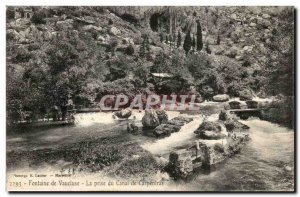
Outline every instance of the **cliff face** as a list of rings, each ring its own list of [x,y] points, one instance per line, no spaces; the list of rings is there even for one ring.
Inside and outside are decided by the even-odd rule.
[[[279,24],[278,19],[278,15],[285,7],[176,7],[165,6],[161,7],[118,7],[108,8],[119,16],[132,15],[143,27],[150,28],[152,31],[169,35],[176,36],[178,31],[182,31],[184,36],[189,29],[193,37],[196,35],[197,27],[196,21],[199,21],[202,27],[203,41],[208,47],[212,54],[225,56],[236,59],[238,61],[245,62],[246,60],[256,68],[267,61],[265,55],[268,50],[266,46],[270,43],[273,35]],[[244,57],[248,55],[251,57]]]

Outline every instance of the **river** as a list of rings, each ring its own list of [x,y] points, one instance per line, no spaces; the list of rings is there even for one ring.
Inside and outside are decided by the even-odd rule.
[[[248,144],[244,147],[240,153],[230,158],[215,170],[208,174],[200,174],[196,176],[191,180],[187,182],[171,183],[170,187],[176,184],[176,190],[205,191],[218,191],[239,190],[246,191],[261,190],[282,191],[293,190],[294,184],[294,131],[285,127],[255,118],[251,118],[242,122],[250,127],[250,135],[251,139]],[[86,115],[80,114],[76,116],[77,124],[73,127],[52,128],[44,131],[39,131],[10,135],[7,136],[7,151],[11,151],[41,149],[70,144],[86,139],[102,136],[109,136],[112,129],[126,130],[127,121],[119,121],[112,119],[110,113],[92,113]],[[198,115],[188,115],[194,117],[194,120],[183,127],[178,133],[174,133],[169,137],[157,140],[146,137],[137,137],[140,141],[140,146],[155,155],[161,155],[166,156],[172,151],[196,139],[193,132],[203,120],[203,117]],[[144,113],[134,112],[135,118],[129,120],[141,125],[141,118]],[[168,112],[169,118],[178,116],[180,112]],[[211,119],[217,119],[217,114],[208,117]]]

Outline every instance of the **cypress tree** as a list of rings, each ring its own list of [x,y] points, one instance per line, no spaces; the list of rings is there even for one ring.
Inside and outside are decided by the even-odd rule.
[[[141,45],[140,44],[139,56],[143,58],[145,57],[145,42],[144,39]]]
[[[193,34],[192,46],[195,51],[196,49],[196,45],[195,36]]]
[[[163,34],[161,32],[160,37],[161,44],[163,41]]]
[[[150,45],[148,36],[146,36],[145,39],[145,50],[148,55],[150,52]]]
[[[220,45],[220,36],[218,34],[217,39],[217,45]]]
[[[180,31],[178,31],[177,43],[177,47],[178,49],[181,45],[181,35]]]
[[[203,47],[202,36],[202,29],[199,21],[197,21],[197,51],[201,51]]]
[[[208,42],[206,42],[205,51],[209,54],[211,54],[211,52]]]
[[[148,36],[146,35],[144,36],[143,37],[143,41],[140,47],[139,56],[143,58],[148,54],[150,53],[150,44],[148,38]]]
[[[190,30],[189,30],[186,35],[184,42],[183,47],[186,52],[187,55],[188,53],[191,48],[192,44],[192,40],[190,34]]]

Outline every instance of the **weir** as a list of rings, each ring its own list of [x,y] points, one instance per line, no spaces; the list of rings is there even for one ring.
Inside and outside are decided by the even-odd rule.
[[[228,113],[235,114],[242,119],[244,119],[244,120],[249,118],[250,116],[257,117],[261,118],[262,114],[262,111],[266,109],[264,108],[255,108],[253,109],[231,109],[226,111],[230,112]]]

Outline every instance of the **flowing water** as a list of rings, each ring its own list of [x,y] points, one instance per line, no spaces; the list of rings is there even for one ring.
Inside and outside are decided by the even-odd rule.
[[[282,191],[293,190],[294,184],[294,131],[270,122],[264,121],[257,119],[251,119],[253,120],[241,121],[250,127],[250,133],[251,141],[242,149],[241,153],[230,158],[221,166],[216,170],[207,175],[199,175],[192,181],[185,186],[192,190],[216,190],[220,191],[229,190],[261,190]]]
[[[215,191],[236,190],[274,190],[278,191],[285,190],[293,190],[294,184],[294,131],[270,122],[257,119],[250,119],[242,122],[250,127],[250,135],[251,139],[248,144],[244,147],[240,153],[228,159],[224,164],[208,174],[200,174],[196,176],[190,182],[183,182],[176,185],[176,190],[195,190],[206,191],[211,190]],[[7,136],[7,151],[14,150],[29,150],[46,148],[69,144],[80,141],[90,137],[109,136],[112,129],[126,130],[127,121],[120,121],[113,119],[111,113],[93,113],[89,114],[80,114],[76,115],[76,126],[72,127],[51,128],[46,130]],[[198,115],[193,115],[194,119],[193,121],[183,126],[178,133],[174,133],[169,137],[156,140],[141,141],[141,147],[156,155],[164,155],[185,145],[196,139],[193,131],[199,126],[205,117]],[[130,121],[134,121],[140,125],[143,112],[134,111],[133,117]],[[169,119],[178,116],[180,112],[168,112]],[[212,121],[218,118],[217,114],[205,118]],[[140,139],[146,139],[145,137]]]

